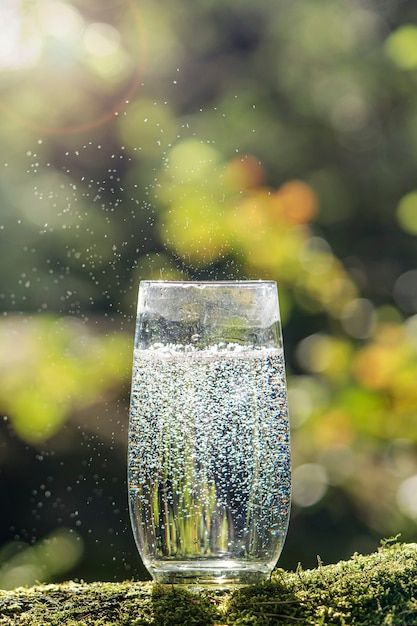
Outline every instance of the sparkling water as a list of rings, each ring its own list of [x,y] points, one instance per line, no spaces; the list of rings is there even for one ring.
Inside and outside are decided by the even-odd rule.
[[[136,541],[145,564],[157,580],[172,582],[196,578],[202,581],[239,579],[251,582],[268,575],[278,559],[286,535],[290,500],[290,449],[283,349],[246,347],[235,344],[219,344],[200,351],[189,346],[156,344],[145,350],[141,349],[135,351],[131,400],[129,454],[129,488],[131,513]]]

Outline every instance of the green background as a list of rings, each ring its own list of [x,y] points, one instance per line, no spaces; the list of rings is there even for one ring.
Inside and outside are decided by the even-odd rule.
[[[223,2],[219,0],[136,0],[4,0],[0,12],[4,25],[0,45],[0,384],[0,465],[2,508],[0,519],[0,587],[66,578],[115,579],[145,576],[129,528],[125,469],[130,371],[138,281],[143,278],[272,278],[279,282],[293,434],[294,506],[281,566],[314,565],[318,553],[326,563],[374,548],[382,537],[401,532],[404,539],[415,538],[417,516],[417,9],[412,1],[268,0]]]

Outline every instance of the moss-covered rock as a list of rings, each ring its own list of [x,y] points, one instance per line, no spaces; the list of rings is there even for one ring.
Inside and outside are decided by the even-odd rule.
[[[417,625],[417,544],[384,544],[377,553],[367,556],[355,555],[348,561],[304,571],[300,568],[295,572],[276,571],[269,582],[233,591],[217,589],[190,593],[184,589],[165,587],[139,582],[78,584],[72,582],[17,589],[12,591],[0,591],[0,626],[198,626],[269,626],[275,624],[324,625],[341,626],[409,626]]]

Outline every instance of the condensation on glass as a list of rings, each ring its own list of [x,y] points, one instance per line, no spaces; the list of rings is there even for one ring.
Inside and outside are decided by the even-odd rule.
[[[135,539],[144,564],[155,580],[165,583],[237,584],[257,582],[269,576],[281,552],[287,531],[290,505],[290,447],[285,370],[276,282],[270,281],[195,282],[144,281],[140,283],[132,381],[129,437],[128,470],[130,511]]]

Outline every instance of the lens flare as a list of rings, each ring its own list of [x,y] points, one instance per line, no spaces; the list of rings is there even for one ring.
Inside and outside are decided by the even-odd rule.
[[[43,134],[71,134],[96,129],[122,114],[138,91],[146,57],[145,31],[141,14],[135,0],[126,0],[112,5],[113,12],[116,6],[122,23],[135,27],[135,50],[129,53],[123,45],[123,34],[113,24],[98,20],[89,22],[76,7],[69,3],[59,1],[37,0],[29,5],[23,0],[4,0],[0,9],[0,19],[8,25],[0,41],[0,68],[10,78],[11,90],[9,103],[4,95],[0,101],[0,110],[7,114],[17,124]],[[44,118],[67,118],[70,122],[62,124],[35,120],[39,110]],[[20,92],[24,94],[17,107],[13,87],[17,76],[20,80]],[[97,107],[97,103],[102,103],[102,110],[89,116],[89,110]],[[40,97],[31,106],[30,101],[33,93]],[[121,81],[125,83],[124,89],[120,85]]]

